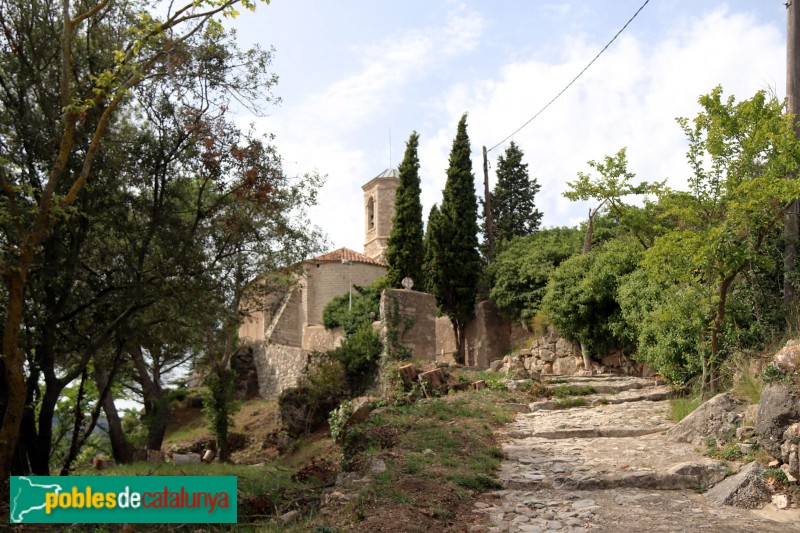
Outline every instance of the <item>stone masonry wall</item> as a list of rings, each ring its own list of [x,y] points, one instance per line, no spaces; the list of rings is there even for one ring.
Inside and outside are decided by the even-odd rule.
[[[475,318],[468,322],[466,329],[465,361],[467,365],[486,367],[492,361],[499,358],[508,351],[511,326],[507,321],[500,317],[494,304],[489,301],[479,302],[476,308]],[[440,362],[454,363],[457,349],[455,334],[450,320],[447,316],[436,318],[436,360]]]
[[[436,312],[435,297],[429,294],[412,290],[386,289],[381,296],[380,306],[381,328],[381,337],[385,344],[392,328],[397,332],[397,341],[411,350],[412,358],[416,359],[431,360],[435,359],[436,333]],[[398,319],[393,320],[396,315]]]
[[[308,325],[303,330],[303,341],[302,345],[303,349],[310,351],[327,352],[332,350],[340,346],[344,339],[343,329],[339,327],[329,330],[321,325]]]
[[[283,312],[280,316],[270,337],[269,342],[277,344],[281,344],[298,348],[302,346],[302,326],[303,322],[302,317],[302,295],[299,288],[294,288]]]
[[[324,308],[334,297],[349,293],[351,278],[354,285],[365,286],[370,284],[379,277],[384,275],[386,271],[384,266],[362,263],[345,264],[333,262],[324,262],[317,265],[310,262],[306,270],[307,280],[307,287],[314,289],[307,291],[305,320],[301,321],[311,325],[321,325]]]
[[[272,398],[277,396],[283,391],[296,385],[306,367],[308,360],[308,352],[299,347],[276,344],[270,344],[260,341],[252,343],[253,357],[258,377],[258,383],[259,395],[264,398]]]
[[[532,341],[530,348],[521,349],[491,363],[489,368],[506,372],[512,372],[522,376],[531,373],[561,375],[581,374],[585,372],[579,343],[569,341],[561,336],[554,328],[549,326],[546,334]],[[644,365],[637,363],[626,356],[622,350],[617,349],[604,356],[599,362],[596,355],[592,360],[592,372],[597,373],[613,372],[629,375],[649,376],[653,373]]]

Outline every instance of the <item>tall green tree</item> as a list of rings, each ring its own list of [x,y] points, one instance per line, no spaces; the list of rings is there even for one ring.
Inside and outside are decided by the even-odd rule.
[[[3,54],[0,60],[0,92],[2,96],[2,157],[0,161],[0,190],[2,194],[2,221],[6,230],[0,251],[0,274],[4,280],[2,357],[0,361],[0,380],[2,419],[0,430],[0,479],[8,479],[28,395],[25,377],[26,359],[19,342],[26,308],[26,291],[34,263],[42,257],[42,244],[53,234],[53,230],[74,214],[79,196],[96,175],[94,165],[102,156],[106,135],[129,100],[131,90],[158,77],[169,76],[181,63],[185,43],[198,35],[220,33],[223,27],[213,17],[236,14],[236,5],[254,8],[252,0],[201,0],[174,5],[161,17],[148,12],[148,2],[121,3],[102,0],[95,3],[78,0],[61,2],[4,0],[0,6],[0,47],[15,52]],[[41,114],[56,111],[50,120]],[[45,127],[31,128],[32,121]]]
[[[456,359],[459,364],[465,363],[465,333],[467,321],[474,316],[475,303],[480,272],[480,256],[478,250],[477,198],[475,193],[470,144],[467,132],[466,113],[458,123],[457,133],[452,146],[440,214],[440,229],[436,233],[440,255],[434,274],[434,293],[441,310],[448,315],[452,323],[458,348]]]
[[[512,141],[506,151],[498,157],[497,172],[497,181],[491,195],[491,207],[493,231],[493,237],[496,244],[510,240],[515,237],[529,235],[536,231],[540,225],[542,214],[535,206],[535,196],[541,188],[537,180],[529,176],[528,164],[523,162],[524,153],[516,143]]]
[[[422,273],[422,266],[424,259],[422,209],[420,198],[419,160],[417,155],[419,136],[414,131],[407,142],[404,158],[399,167],[399,185],[396,191],[395,206],[392,229],[389,237],[386,257],[388,265],[387,277],[391,287],[401,287],[401,280],[408,276],[421,288],[423,284]]]
[[[441,255],[439,248],[439,239],[438,235],[440,231],[440,212],[438,207],[435,203],[430,209],[427,221],[423,245],[424,250],[423,271],[423,290],[435,295],[437,274],[440,268],[439,263]]]

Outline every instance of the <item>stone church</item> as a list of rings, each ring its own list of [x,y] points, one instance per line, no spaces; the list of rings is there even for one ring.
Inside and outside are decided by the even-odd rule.
[[[335,297],[348,293],[353,285],[368,285],[386,273],[385,257],[394,214],[395,192],[400,180],[397,169],[387,169],[362,186],[365,222],[364,231],[365,237],[363,254],[344,247],[301,262],[301,272],[292,286],[269,296],[254,309],[239,329],[240,344],[251,349],[258,376],[258,393],[263,397],[271,397],[296,384],[308,361],[309,354],[315,351],[329,351],[342,342],[341,331],[326,330],[321,322],[324,306]]]

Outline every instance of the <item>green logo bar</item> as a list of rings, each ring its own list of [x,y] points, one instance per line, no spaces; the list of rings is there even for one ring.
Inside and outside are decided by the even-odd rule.
[[[233,476],[19,476],[10,478],[10,523],[237,523],[237,478]]]

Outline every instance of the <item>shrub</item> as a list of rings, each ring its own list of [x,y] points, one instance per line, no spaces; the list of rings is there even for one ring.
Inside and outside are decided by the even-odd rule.
[[[378,334],[370,324],[364,324],[345,340],[343,344],[331,352],[332,356],[340,363],[344,371],[347,384],[353,393],[357,394],[367,388],[375,376],[383,347]]]
[[[345,379],[343,367],[338,361],[329,361],[318,364],[305,376],[300,380],[297,387],[291,388],[282,392],[278,399],[279,411],[282,427],[291,437],[296,437],[304,433],[314,431],[325,424],[329,412],[338,406],[345,394]]]
[[[377,279],[370,285],[363,287],[354,285],[354,291],[352,295],[352,309],[350,305],[350,293],[333,298],[325,307],[323,311],[323,325],[329,329],[341,326],[346,336],[352,335],[361,327],[372,323],[379,315],[379,308],[381,292],[389,286],[385,276]]]

